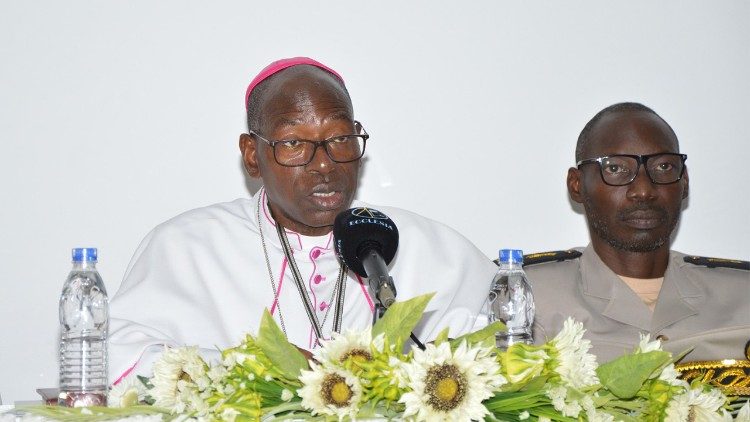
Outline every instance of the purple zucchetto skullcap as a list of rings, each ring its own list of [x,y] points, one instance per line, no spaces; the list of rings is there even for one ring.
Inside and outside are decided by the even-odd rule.
[[[344,82],[340,74],[329,67],[313,59],[306,57],[294,57],[279,60],[273,62],[264,68],[251,82],[246,90],[245,101],[245,106],[247,110],[249,98],[253,90],[257,85],[271,76],[287,68],[298,65],[311,65],[326,70],[338,78],[343,84]]]

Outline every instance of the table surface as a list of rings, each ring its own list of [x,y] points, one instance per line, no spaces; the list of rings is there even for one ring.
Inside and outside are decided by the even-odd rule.
[[[0,405],[0,422],[50,422],[55,420],[30,414],[20,410],[16,410],[14,405]],[[153,422],[162,420],[161,415],[150,415],[146,416],[134,416],[121,419],[119,421],[136,422]],[[41,404],[41,401],[37,401],[33,402],[23,402],[24,405],[33,404]]]

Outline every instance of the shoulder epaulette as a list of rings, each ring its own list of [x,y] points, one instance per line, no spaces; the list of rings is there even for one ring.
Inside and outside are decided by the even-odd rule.
[[[575,259],[581,256],[582,252],[572,249],[570,250],[554,251],[528,254],[523,256],[523,266],[531,265],[549,262],[560,262]]]
[[[750,262],[746,261],[727,259],[706,257],[694,256],[685,256],[683,261],[694,265],[705,266],[709,268],[729,268],[745,270],[750,270]]]

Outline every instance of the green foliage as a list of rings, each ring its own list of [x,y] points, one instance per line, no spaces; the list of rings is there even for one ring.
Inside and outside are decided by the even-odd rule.
[[[153,388],[153,385],[148,377],[137,375],[137,379],[144,385],[146,389],[150,389]],[[143,403],[148,405],[152,405],[156,402],[155,401],[151,396],[147,396],[145,400],[143,400]]]
[[[474,332],[463,335],[451,341],[451,347],[454,351],[463,340],[470,344],[480,344],[485,347],[495,347],[495,333],[506,330],[506,326],[500,321],[496,321],[483,328]]]
[[[141,375],[137,375],[137,379],[148,389],[154,388],[149,378]]]
[[[620,357],[610,362],[603,364],[597,368],[596,372],[602,385],[608,389],[617,397],[623,399],[629,399],[635,397],[646,381],[662,369],[671,362],[671,355],[667,352],[657,350],[645,353],[628,354]]]
[[[383,317],[376,322],[372,329],[372,337],[374,338],[383,333],[390,344],[394,344],[399,350],[422,317],[426,306],[434,295],[434,293],[418,296],[403,302],[397,302],[391,305],[385,313]]]
[[[438,346],[442,343],[449,340],[449,327],[447,327],[440,331],[440,332],[433,342],[436,346]]]
[[[574,329],[560,336],[571,341],[552,341],[544,345],[513,344],[503,351],[485,349],[494,345],[496,332],[505,329],[503,324],[496,322],[481,330],[450,340],[448,329],[443,329],[434,341],[445,350],[450,346],[454,351],[464,341],[470,349],[465,352],[476,359],[474,369],[486,366],[494,368],[486,373],[492,386],[485,393],[493,395],[481,403],[488,410],[487,421],[537,421],[541,418],[559,422],[578,422],[587,420],[595,412],[599,416],[609,415],[622,422],[657,422],[664,419],[665,411],[677,394],[684,394],[684,388],[660,375],[673,360],[668,352],[657,350],[645,353],[631,353],[597,367],[598,385],[592,371],[596,366],[593,359],[586,365],[587,354],[575,325],[565,324]],[[179,381],[187,393],[200,394],[201,407],[183,403],[177,408],[181,415],[151,406],[76,409],[43,406],[19,407],[17,411],[60,421],[86,421],[113,420],[136,415],[161,415],[164,420],[189,417],[204,417],[208,420],[218,420],[224,412],[236,414],[236,421],[285,420],[335,420],[335,417],[316,414],[298,393],[303,384],[298,375],[310,366],[303,354],[288,341],[267,310],[263,315],[257,337],[248,335],[240,345],[222,351],[222,366],[205,366],[204,378]],[[402,353],[404,343],[420,320],[433,294],[429,294],[394,304],[376,324],[371,331],[373,339],[383,334],[382,345],[379,338],[369,344],[369,354],[349,355],[343,360],[325,360],[320,366],[331,365],[358,377],[363,396],[354,410],[358,419],[400,419],[411,404],[398,401],[406,393],[421,389],[410,377],[420,376],[413,366],[416,352]],[[144,386],[153,388],[153,379],[137,377]],[[154,403],[151,391],[147,393],[147,403]],[[700,389],[703,384],[696,380],[692,388]],[[434,365],[441,365],[442,360],[435,359]],[[356,349],[364,347],[358,343]]]
[[[273,365],[283,373],[293,378],[297,378],[302,369],[307,369],[309,366],[308,362],[304,355],[293,345],[287,339],[283,332],[278,326],[269,312],[265,309],[261,322],[256,343]]]
[[[544,394],[543,390],[536,390],[532,391],[499,392],[483,403],[494,416],[494,420],[503,421],[520,421],[519,414],[524,411],[535,417],[543,416],[548,418],[553,421],[572,422],[577,422],[579,419],[562,416],[559,412],[558,413],[550,403],[549,398]]]

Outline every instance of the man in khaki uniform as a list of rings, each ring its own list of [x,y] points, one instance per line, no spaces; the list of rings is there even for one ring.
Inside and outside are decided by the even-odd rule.
[[[688,194],[688,174],[685,165],[686,155],[680,154],[677,137],[669,125],[651,109],[638,103],[621,103],[607,107],[591,119],[580,134],[576,149],[577,166],[568,170],[567,185],[571,198],[584,206],[592,242],[586,248],[538,255],[527,260],[525,269],[532,284],[536,302],[535,341],[540,343],[557,334],[568,315],[582,322],[587,330],[585,337],[592,341],[594,352],[602,363],[633,350],[639,341],[639,333],[651,333],[651,338],[661,339],[665,349],[677,354],[694,346],[683,361],[714,360],[729,358],[743,359],[750,334],[750,264],[746,262],[688,256],[669,249],[671,235],[679,219],[682,203]]]

